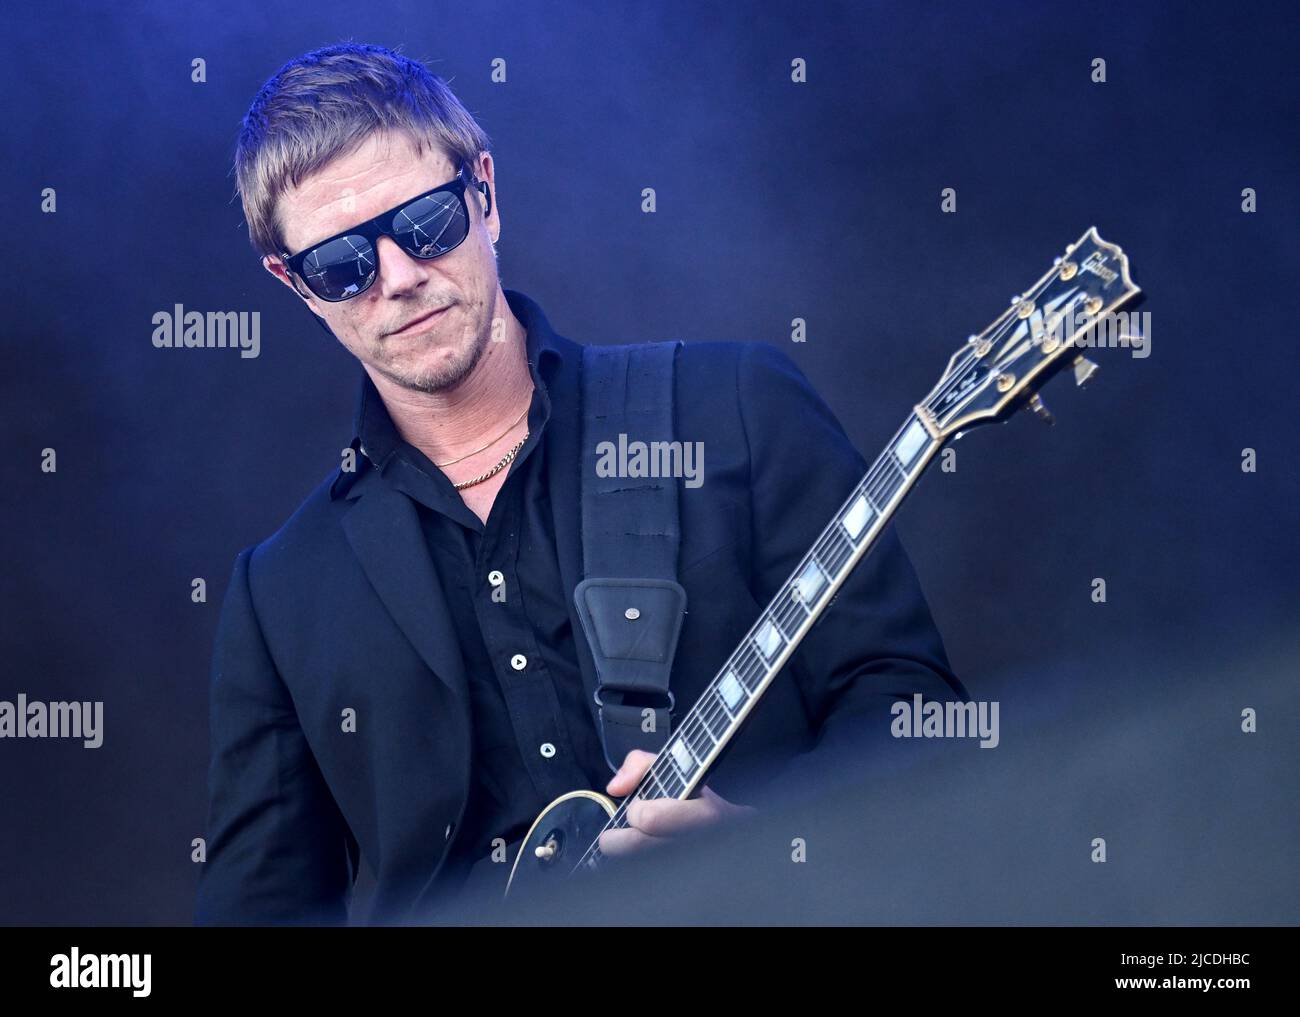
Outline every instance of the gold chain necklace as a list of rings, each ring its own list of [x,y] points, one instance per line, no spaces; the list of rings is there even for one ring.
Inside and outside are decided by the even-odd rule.
[[[497,464],[487,471],[469,480],[454,484],[454,488],[459,491],[487,480],[509,465],[514,459],[529,437],[529,432],[526,431],[525,435],[509,450]]]
[[[532,403],[528,403],[513,423],[507,427],[503,432],[483,446],[469,453],[464,454],[460,457],[441,463],[433,463],[434,466],[440,468],[454,464],[464,460],[485,450],[505,436],[509,431],[515,427],[528,411]]]

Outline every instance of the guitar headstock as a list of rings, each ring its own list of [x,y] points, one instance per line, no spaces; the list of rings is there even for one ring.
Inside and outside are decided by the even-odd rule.
[[[1099,323],[1110,323],[1109,316],[1121,306],[1135,302],[1142,293],[1130,277],[1128,258],[1119,246],[1103,241],[1093,226],[1058,258],[1052,268],[1011,303],[1006,311],[953,355],[939,383],[918,407],[933,434],[943,439],[980,424],[1006,419],[1013,411],[1027,405],[1046,415],[1037,393],[1050,377],[1073,360],[1077,382],[1084,383],[1096,368],[1081,356],[1084,348],[1097,344],[1095,338]]]

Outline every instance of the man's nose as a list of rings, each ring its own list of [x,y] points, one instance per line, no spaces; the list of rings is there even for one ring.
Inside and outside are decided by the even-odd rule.
[[[412,292],[426,281],[425,262],[414,258],[401,249],[390,237],[379,237],[377,251],[379,262],[379,274],[377,283],[383,296],[393,296]]]

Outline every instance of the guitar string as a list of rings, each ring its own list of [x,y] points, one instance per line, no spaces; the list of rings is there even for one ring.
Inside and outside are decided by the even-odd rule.
[[[660,763],[668,764],[673,743],[681,741],[696,761],[702,758],[692,742],[691,733],[704,736],[710,746],[705,755],[723,743],[713,736],[709,721],[725,721],[722,738],[726,739],[735,717],[721,700],[721,683],[732,673],[745,691],[746,707],[755,697],[755,691],[771,673],[756,642],[756,636],[768,621],[774,621],[782,638],[778,653],[813,612],[809,605],[789,595],[813,560],[825,575],[824,563],[830,566],[830,573],[835,575],[861,545],[839,532],[845,511],[865,494],[876,515],[912,477],[893,453],[899,438],[912,423],[913,414],[893,437],[882,454],[851,493],[744,638],[684,718],[675,735],[652,762],[635,789],[620,804],[601,831],[620,828],[630,802],[641,795],[642,790],[653,781],[665,797],[677,797],[687,785],[674,765],[673,780],[683,786],[676,793],[669,788]],[[961,380],[961,374],[978,358],[968,346],[954,363],[952,378],[929,395],[921,404],[931,411]],[[999,343],[1024,320],[1016,316],[995,327],[990,342]],[[1060,276],[1059,264],[1025,294],[1033,299]],[[602,856],[598,834],[572,871]],[[894,481],[887,465],[903,475]],[[819,586],[816,606],[826,594]]]

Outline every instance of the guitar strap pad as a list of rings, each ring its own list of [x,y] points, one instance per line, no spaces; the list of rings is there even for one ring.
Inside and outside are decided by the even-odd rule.
[[[629,751],[635,748],[657,753],[668,739],[674,700],[668,684],[686,605],[686,590],[676,581],[680,539],[677,477],[657,477],[660,443],[673,441],[673,380],[678,341],[617,346],[584,345],[582,358],[583,432],[581,487],[581,525],[584,577],[574,590],[575,606],[594,661],[597,685],[593,693],[598,727],[607,764],[616,771]]]

